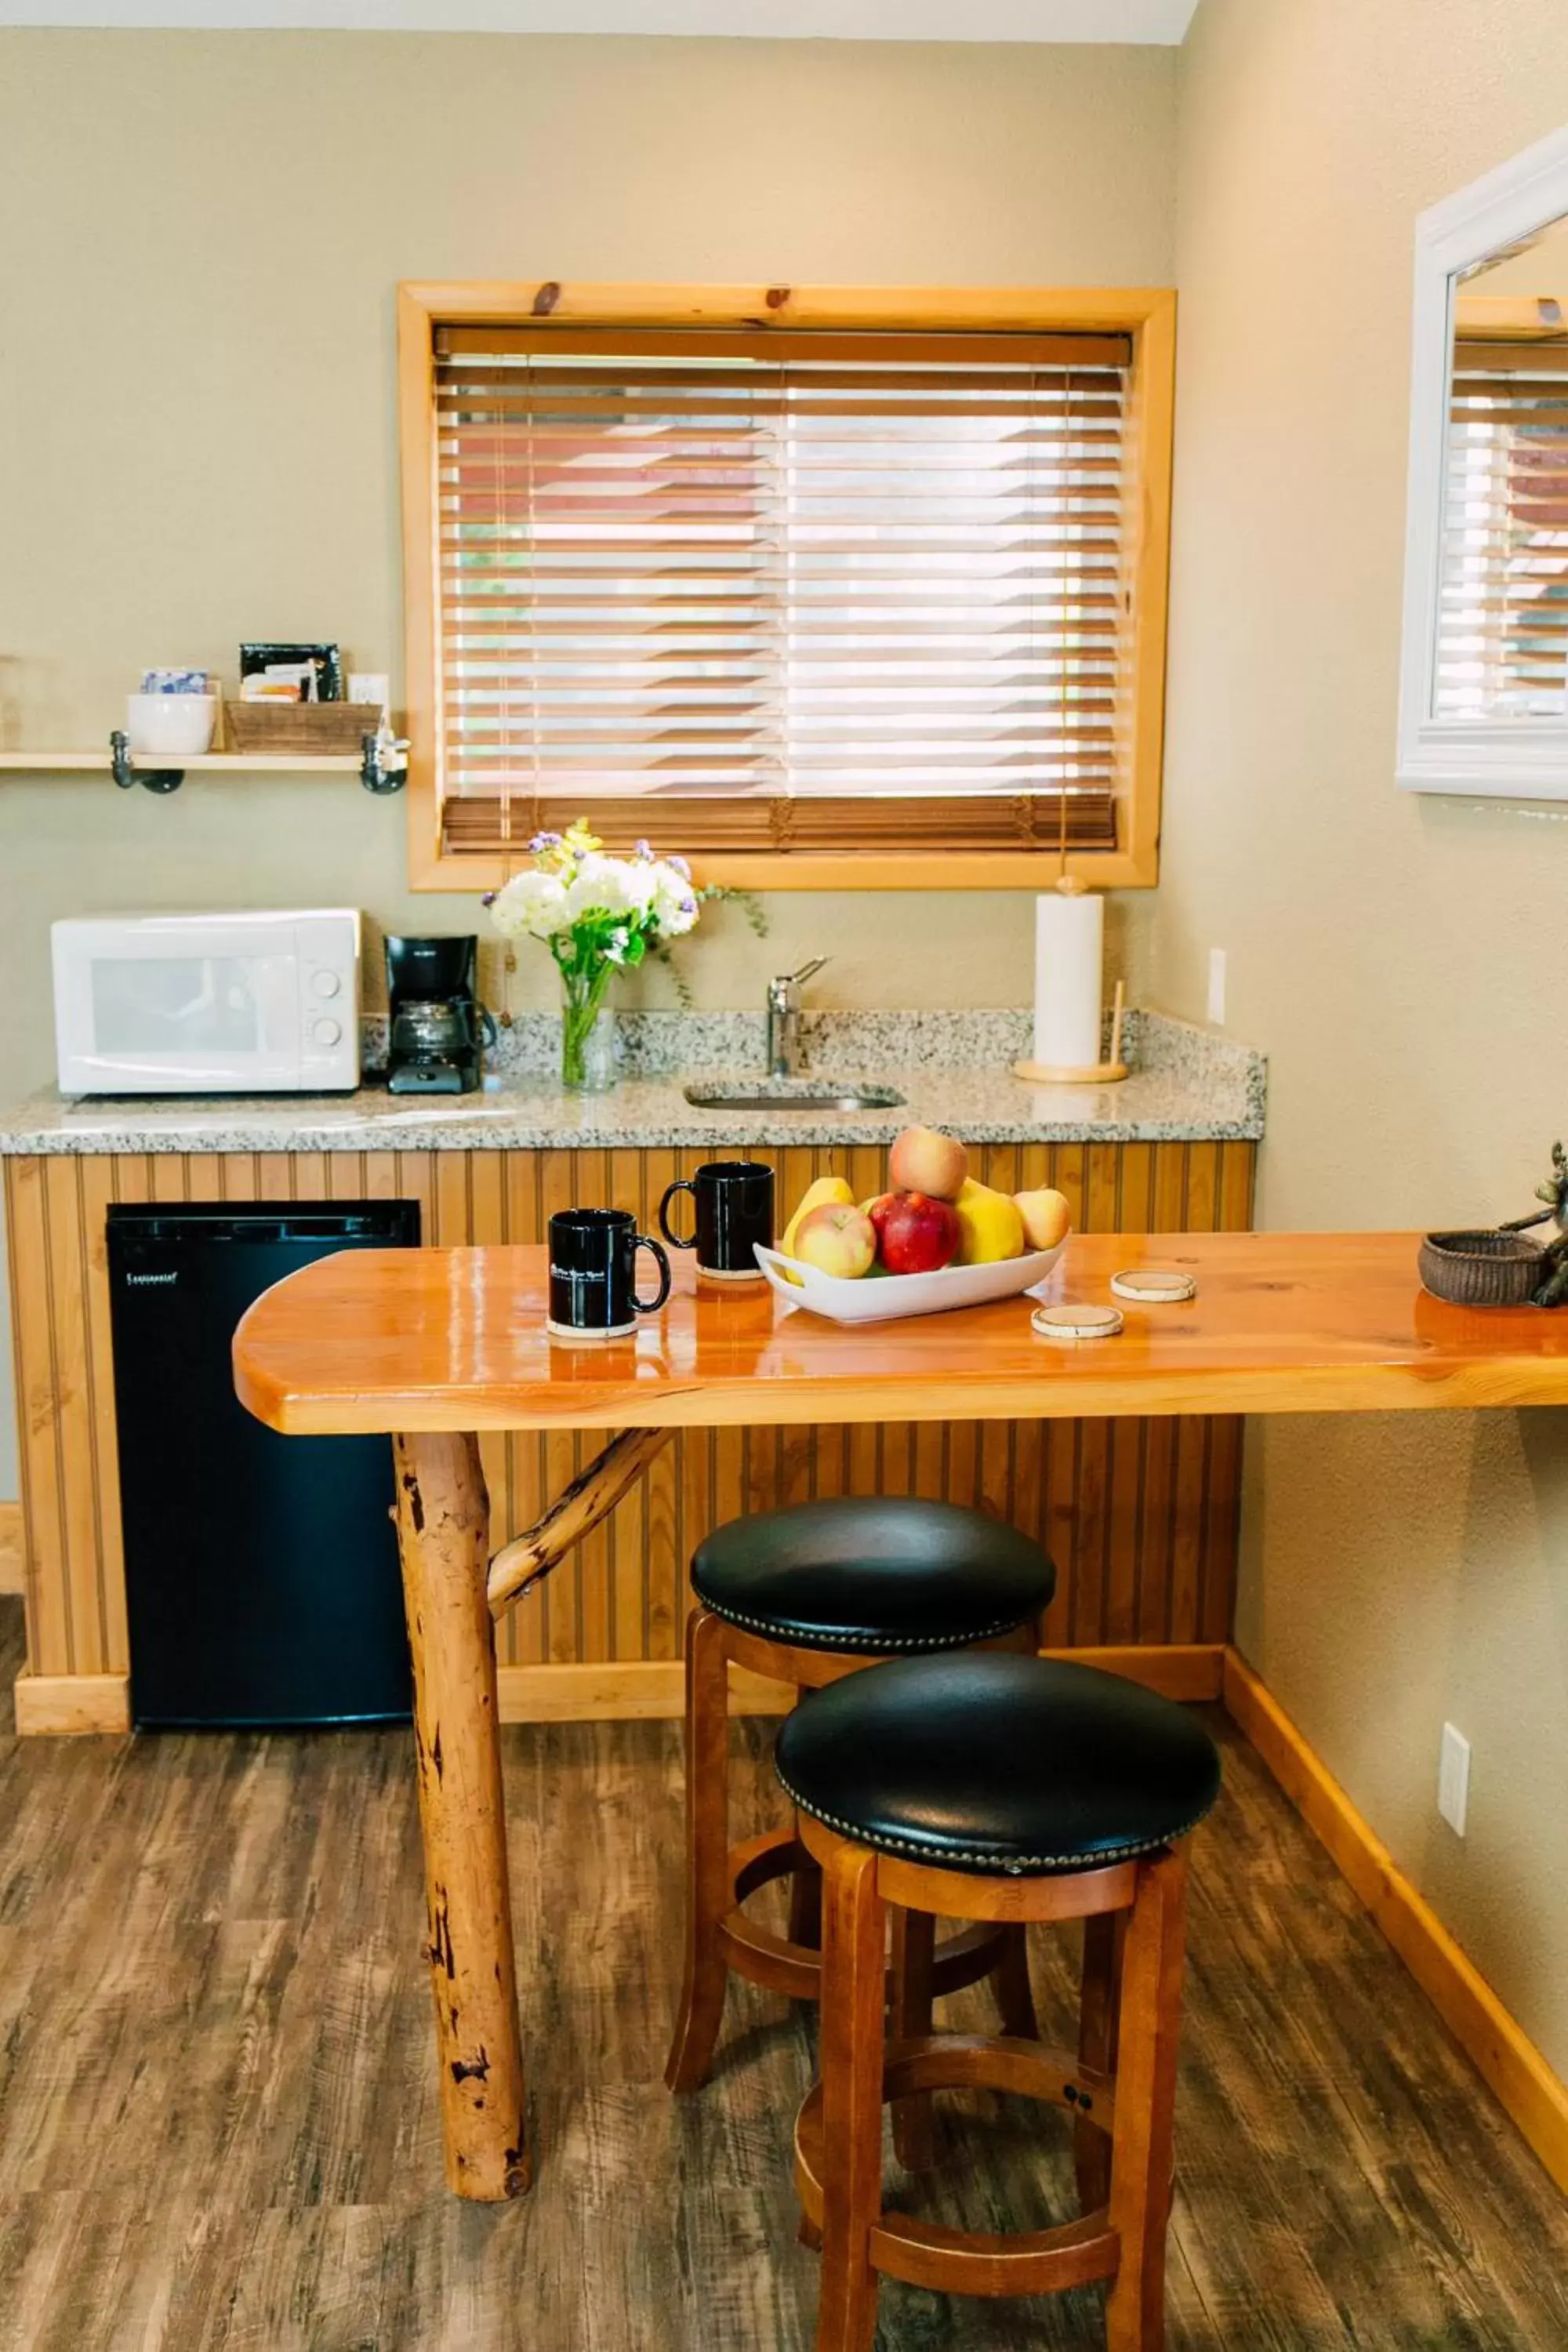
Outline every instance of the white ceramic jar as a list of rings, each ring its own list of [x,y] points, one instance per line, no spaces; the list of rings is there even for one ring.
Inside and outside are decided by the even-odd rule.
[[[163,757],[198,757],[210,750],[216,724],[217,698],[208,695],[138,693],[127,697],[127,731],[132,754]]]

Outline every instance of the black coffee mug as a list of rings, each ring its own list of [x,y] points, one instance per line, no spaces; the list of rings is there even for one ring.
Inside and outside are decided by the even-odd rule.
[[[549,1220],[549,1300],[547,1329],[559,1338],[574,1339],[624,1337],[635,1330],[637,1316],[657,1312],[668,1299],[671,1277],[668,1261],[659,1243],[638,1234],[632,1214],[621,1210],[586,1209],[557,1212]],[[659,1288],[652,1300],[638,1299],[635,1288],[635,1260],[637,1250],[650,1251],[659,1267]]]
[[[746,1161],[716,1161],[700,1166],[692,1179],[678,1181],[668,1188],[659,1205],[658,1221],[666,1240],[676,1249],[695,1249],[699,1271],[722,1279],[763,1278],[754,1253],[756,1244],[770,1248],[773,1240],[773,1171],[768,1165]],[[690,1192],[696,1206],[693,1235],[684,1238],[670,1229],[669,1210],[676,1194]]]

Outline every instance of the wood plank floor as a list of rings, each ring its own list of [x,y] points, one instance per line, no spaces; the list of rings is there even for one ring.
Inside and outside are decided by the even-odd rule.
[[[509,1729],[506,1769],[540,2186],[516,2208],[462,2208],[441,2191],[419,1918],[414,1782],[405,1734],[15,1742],[7,1694],[20,1654],[18,1604],[0,1600],[0,2347],[10,2352],[805,2352],[811,2341],[816,2266],[796,2244],[787,2159],[792,2116],[812,2068],[807,2019],[767,1995],[733,1992],[722,2069],[708,2090],[677,2105],[659,2083],[679,1969],[679,1785],[675,1729],[657,1724]],[[1561,2352],[1568,2344],[1568,2210],[1246,1747],[1226,1733],[1226,1795],[1197,1844],[1170,2298],[1170,2352]],[[942,2105],[942,2145],[960,2168],[904,2201],[991,2227],[1037,2224],[1067,2195],[1066,2136],[1037,2109],[980,2096]],[[1012,2304],[949,2301],[890,2284],[883,2292],[880,2352],[1100,2352],[1098,2294]],[[1035,1973],[1048,2032],[1065,2017],[1072,1939],[1039,1937]],[[737,1726],[742,1808],[769,1818],[768,1727]],[[978,1990],[951,2013],[984,2022]]]

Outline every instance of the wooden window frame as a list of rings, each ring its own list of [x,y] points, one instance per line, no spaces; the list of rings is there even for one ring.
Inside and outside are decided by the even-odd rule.
[[[1128,759],[1118,847],[1072,853],[1073,872],[1096,887],[1152,887],[1157,883],[1167,634],[1176,297],[1171,289],[1032,289],[762,287],[569,284],[552,281],[407,282],[398,289],[399,390],[403,516],[409,882],[413,889],[469,892],[498,887],[519,861],[501,853],[456,852],[443,848],[437,746],[437,529],[434,334],[439,325],[466,323],[726,330],[765,336],[777,329],[994,332],[1125,331],[1132,340],[1127,442],[1140,499],[1128,521],[1135,615]],[[802,851],[710,855],[694,859],[698,881],[753,889],[1040,889],[1056,871],[1054,848],[1017,850]]]

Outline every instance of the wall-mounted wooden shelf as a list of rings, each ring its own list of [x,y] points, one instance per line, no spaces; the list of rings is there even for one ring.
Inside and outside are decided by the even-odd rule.
[[[186,772],[257,772],[306,773],[358,773],[362,763],[358,754],[272,754],[210,753],[203,755],[179,755],[177,764]],[[83,772],[101,772],[107,761],[102,750],[77,751],[0,751],[0,771]],[[164,768],[175,763],[173,757],[132,754],[132,766]]]
[[[406,777],[402,759],[408,746],[401,741],[389,755],[368,723],[359,753],[299,753],[222,752],[195,755],[136,755],[131,752],[124,730],[115,730],[110,737],[107,754],[90,751],[0,751],[0,772],[95,773],[106,767],[116,784],[127,790],[139,783],[161,798],[177,790],[189,772],[355,774],[367,791],[379,796],[402,790]]]

